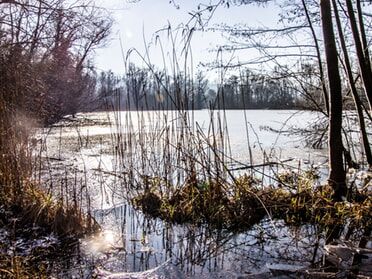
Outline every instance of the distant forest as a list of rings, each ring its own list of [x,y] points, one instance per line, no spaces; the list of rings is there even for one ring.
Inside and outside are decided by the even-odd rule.
[[[104,109],[137,110],[152,110],[193,109],[197,110],[210,108],[217,109],[287,109],[304,108],[311,109],[322,103],[321,88],[309,82],[309,88],[303,88],[296,87],[296,83],[289,77],[284,77],[276,73],[255,73],[247,68],[238,75],[232,75],[213,88],[202,72],[198,72],[195,77],[183,75],[171,76],[163,72],[157,72],[147,69],[141,69],[131,64],[125,76],[119,76],[110,71],[100,73],[97,78],[96,97],[91,109],[98,110]]]

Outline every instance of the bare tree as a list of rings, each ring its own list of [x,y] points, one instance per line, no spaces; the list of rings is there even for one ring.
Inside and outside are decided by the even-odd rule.
[[[333,29],[331,5],[330,0],[321,0],[320,5],[323,36],[326,59],[327,69],[328,83],[330,95],[329,135],[329,142],[328,146],[329,152],[329,169],[328,183],[334,190],[333,198],[337,201],[341,200],[347,195],[346,177],[346,173],[344,168],[342,134],[342,92],[341,81],[339,71],[338,54],[336,46],[336,42]]]
[[[34,0],[21,0],[15,1],[0,2],[1,8],[0,15],[2,19],[1,34],[2,43],[0,49],[5,54],[10,56],[23,57],[23,65],[29,65],[32,69],[33,75],[38,82],[43,84],[42,89],[25,95],[29,103],[38,102],[38,105],[28,106],[26,110],[42,118],[44,123],[52,123],[66,114],[73,114],[78,110],[83,95],[89,93],[90,87],[87,76],[89,74],[88,59],[93,50],[105,43],[111,29],[112,21],[103,9],[95,7],[90,1],[80,1],[73,4],[65,0],[40,1]]]

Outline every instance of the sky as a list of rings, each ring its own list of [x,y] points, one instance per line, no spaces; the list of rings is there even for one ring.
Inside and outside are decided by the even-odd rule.
[[[175,66],[173,53],[175,48],[177,52],[177,60],[181,68],[185,65],[195,73],[201,67],[200,63],[214,62],[217,58],[217,52],[212,50],[217,50],[219,45],[223,44],[227,41],[217,32],[205,31],[219,23],[225,23],[231,25],[238,23],[246,23],[252,26],[264,26],[275,25],[278,21],[278,12],[272,7],[258,7],[254,5],[230,6],[230,8],[220,7],[216,10],[204,31],[199,30],[193,33],[190,43],[190,47],[185,64],[185,52],[182,52],[185,40],[190,34],[189,30],[194,25],[190,13],[197,10],[198,4],[202,3],[209,4],[218,2],[218,0],[175,0],[171,2],[167,0],[102,0],[101,5],[109,10],[115,21],[109,45],[96,51],[95,60],[97,68],[104,71],[111,70],[119,75],[125,72],[125,63],[132,62],[139,66],[145,66],[148,62],[160,68],[171,65]],[[240,53],[239,56],[252,55],[252,53]],[[232,54],[226,54],[224,58],[229,59]],[[235,58],[244,59],[244,57]]]

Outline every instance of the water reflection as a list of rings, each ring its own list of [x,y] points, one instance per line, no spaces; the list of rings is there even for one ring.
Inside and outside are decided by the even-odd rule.
[[[304,226],[300,228],[289,228],[279,221],[265,220],[246,233],[237,233],[221,230],[213,230],[206,226],[178,225],[165,223],[158,219],[148,218],[128,205],[121,205],[113,208],[93,211],[96,220],[111,230],[102,232],[96,236],[85,241],[85,247],[91,247],[83,250],[103,269],[110,272],[140,272],[153,269],[166,263],[170,264],[190,276],[201,274],[227,273],[232,274],[252,274],[269,272],[270,266],[276,264],[307,266],[319,260],[320,253],[315,228],[311,226]],[[116,225],[119,219],[122,225]]]
[[[103,231],[98,233],[90,236],[82,240],[81,247],[83,252],[87,254],[92,254],[96,255],[104,253],[108,253],[111,250],[115,248],[115,244],[117,241],[117,235],[114,231],[110,230],[105,230]]]

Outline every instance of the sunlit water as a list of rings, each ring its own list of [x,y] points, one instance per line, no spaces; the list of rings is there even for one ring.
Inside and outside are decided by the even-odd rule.
[[[63,123],[39,134],[42,143],[40,153],[45,159],[46,164],[42,170],[42,178],[52,191],[59,193],[78,193],[82,207],[91,213],[104,230],[81,241],[82,252],[101,269],[110,272],[143,272],[164,265],[169,272],[166,278],[179,278],[180,274],[186,278],[193,278],[196,274],[205,278],[225,277],[236,278],[244,275],[269,272],[271,264],[285,264],[307,266],[315,259],[316,245],[316,235],[311,227],[292,229],[284,226],[283,222],[267,219],[255,226],[248,232],[239,234],[188,225],[174,225],[165,223],[161,220],[148,218],[127,204],[123,182],[123,165],[141,149],[128,148],[122,159],[117,159],[118,135],[122,138],[122,144],[150,134],[155,135],[154,146],[150,151],[155,154],[162,152],[161,137],[167,130],[177,134],[178,129],[188,129],[206,138],[213,134],[219,134],[223,153],[228,155],[227,163],[232,167],[259,164],[265,161],[279,162],[289,160],[288,164],[297,165],[305,168],[311,165],[326,165],[326,150],[316,150],[306,147],[300,135],[281,134],[274,131],[288,132],[291,128],[305,128],[317,119],[317,115],[310,112],[263,110],[253,110],[211,111],[203,110],[181,114],[175,111],[167,112],[134,112],[90,113],[78,115],[77,126],[70,122]]]

